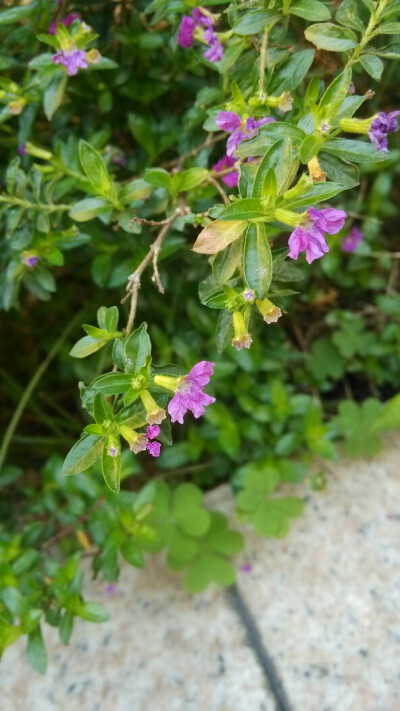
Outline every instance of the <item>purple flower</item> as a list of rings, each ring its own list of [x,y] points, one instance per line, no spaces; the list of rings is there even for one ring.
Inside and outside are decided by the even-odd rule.
[[[241,571],[246,573],[251,572],[252,568],[252,565],[248,563],[244,563],[240,568]]]
[[[21,254],[20,259],[21,263],[23,264],[29,268],[31,268],[35,267],[38,261],[38,257],[37,256],[30,252],[25,252]]]
[[[53,56],[52,61],[55,64],[61,64],[66,68],[68,76],[73,76],[77,74],[79,68],[87,69],[88,65],[86,59],[86,53],[81,50],[76,49],[67,52],[62,50],[58,53]]]
[[[191,46],[193,42],[194,31],[196,27],[196,23],[191,17],[187,16],[183,16],[181,22],[178,34],[177,39],[178,44],[183,48],[187,48]]]
[[[158,442],[151,442],[147,440],[152,440],[159,436],[161,431],[159,425],[149,425],[146,430],[146,443],[145,447],[152,457],[159,457],[161,449],[161,444]]]
[[[238,146],[243,140],[247,140],[255,137],[258,133],[258,129],[263,125],[276,121],[271,117],[262,118],[257,120],[249,116],[244,124],[240,118],[235,112],[219,112],[216,118],[216,122],[219,128],[224,131],[231,134],[228,139],[226,152],[228,156],[232,156]]]
[[[113,457],[117,457],[119,453],[119,451],[118,447],[114,446],[110,446],[108,452],[109,456]]]
[[[17,150],[17,151],[20,156],[24,156],[26,153],[26,143],[22,143],[18,145]]]
[[[147,451],[149,452],[151,456],[155,457],[159,457],[161,448],[161,444],[158,442],[149,442],[146,447]]]
[[[112,583],[110,583],[106,585],[104,590],[106,595],[109,596],[113,595],[116,590],[116,585]]]
[[[147,436],[150,440],[154,439],[159,436],[160,432],[161,432],[160,427],[157,425],[149,425],[146,430],[146,434]]]
[[[343,227],[347,214],[345,211],[332,208],[326,208],[319,210],[312,207],[308,209],[308,213],[312,220],[316,228],[322,232],[326,232],[329,234],[335,234],[340,231]]]
[[[341,230],[347,215],[343,210],[338,210],[334,208],[328,208],[320,210],[313,208],[309,208],[307,212],[307,216],[296,228],[289,237],[289,246],[290,250],[288,256],[293,259],[297,259],[300,252],[306,251],[306,259],[309,264],[316,259],[320,258],[329,251],[325,238],[325,233],[334,234]]]
[[[210,49],[205,52],[203,56],[212,63],[218,62],[222,59],[224,51],[222,44],[214,33],[214,39],[210,43]],[[204,34],[205,37],[207,31]]]
[[[219,172],[234,166],[236,162],[235,158],[234,158],[225,154],[218,162],[212,166],[214,171]],[[232,172],[226,175],[222,176],[222,181],[229,187],[237,187],[239,180],[239,173],[237,170],[233,170]]]
[[[211,26],[212,28],[212,23],[211,19],[204,14],[200,8],[194,8],[191,13],[193,18],[194,18],[196,24],[205,26],[205,27],[209,28]]]
[[[228,111],[222,111],[217,114],[216,120],[217,126],[222,130],[228,133],[230,133],[238,129],[241,125],[241,119],[236,113]]]
[[[355,250],[364,237],[361,231],[357,227],[353,227],[350,231],[349,235],[343,236],[341,247],[343,251],[347,252],[351,252]]]
[[[372,121],[368,135],[372,143],[377,150],[388,151],[388,145],[387,134],[398,130],[398,124],[397,120],[400,113],[399,109],[398,111],[393,111],[387,114],[384,112],[379,113],[377,117]]]
[[[58,22],[61,22],[64,26],[68,28],[71,26],[75,19],[81,19],[80,13],[70,13],[65,17],[60,19],[60,21],[54,20],[50,25],[48,31],[49,34],[54,35],[56,32]]]
[[[182,425],[184,416],[188,410],[192,412],[195,418],[198,418],[204,414],[205,407],[215,402],[214,398],[203,392],[203,387],[208,384],[213,373],[214,367],[214,363],[206,361],[201,361],[192,368],[188,375],[178,379],[175,395],[169,402],[168,409],[172,423],[177,421]]]

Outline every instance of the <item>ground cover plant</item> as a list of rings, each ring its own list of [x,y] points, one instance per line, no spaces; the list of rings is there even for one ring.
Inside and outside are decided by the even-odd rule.
[[[259,535],[283,538],[304,507],[304,490],[329,487],[329,462],[342,455],[372,457],[382,449],[382,433],[400,426],[400,345],[398,140],[400,0],[245,0],[209,1],[204,7],[188,0],[70,2],[66,0],[5,0],[0,11],[0,120],[1,328],[2,420],[4,435],[0,451],[0,652],[25,634],[30,662],[42,674],[46,668],[45,624],[57,626],[62,642],[69,643],[76,617],[98,623],[108,618],[104,606],[85,600],[83,567],[85,559],[109,587],[117,582],[121,560],[141,568],[147,555],[166,551],[166,565],[179,573],[189,593],[201,592],[212,582],[227,586],[235,581],[235,556],[243,547],[243,535],[218,511],[210,511],[203,503],[204,491],[226,481],[233,488],[241,532],[251,526]]]

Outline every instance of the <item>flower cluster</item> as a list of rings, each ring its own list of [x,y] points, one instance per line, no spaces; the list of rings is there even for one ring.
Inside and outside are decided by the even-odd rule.
[[[208,11],[203,8],[193,8],[191,16],[183,16],[181,22],[177,38],[178,44],[183,48],[187,48],[191,46],[196,38],[208,45],[209,49],[204,54],[205,59],[213,63],[219,62],[223,56],[223,46],[214,29],[213,22],[217,16],[213,15]]]
[[[226,153],[228,157],[232,157],[236,149],[241,142],[252,138],[256,136],[260,127],[268,123],[276,121],[273,117],[268,117],[257,119],[249,117],[243,121],[237,113],[230,111],[220,111],[216,118],[216,123],[220,129],[230,134],[227,142]]]
[[[368,135],[372,143],[376,148],[377,150],[388,151],[388,145],[387,134],[398,131],[398,118],[400,115],[400,110],[396,110],[388,113],[380,112],[377,117],[372,120]]]
[[[331,234],[335,234],[342,229],[347,215],[345,211],[332,208],[327,208],[320,210],[311,207],[301,217],[298,225],[289,237],[289,246],[290,250],[288,256],[293,259],[298,259],[299,253],[305,251],[306,255],[306,259],[309,264],[321,257],[330,250],[325,239],[325,233]]]

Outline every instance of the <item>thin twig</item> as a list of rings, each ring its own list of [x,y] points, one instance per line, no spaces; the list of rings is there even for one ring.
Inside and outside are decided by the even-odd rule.
[[[128,277],[127,294],[121,301],[123,304],[129,297],[131,301],[128,321],[125,330],[127,335],[131,332],[136,314],[138,298],[142,274],[152,260],[154,270],[153,279],[156,283],[160,292],[164,294],[164,289],[162,285],[158,269],[158,258],[162,244],[171,227],[177,218],[185,212],[184,208],[181,206],[175,210],[174,214],[165,221],[161,230],[157,237],[151,245],[149,251],[134,272]]]
[[[230,201],[227,194],[218,181],[211,175],[209,175],[208,178],[208,183],[212,185],[218,191],[222,198],[225,205],[229,205]]]
[[[210,146],[225,139],[226,139],[226,135],[219,135],[211,137],[209,133],[207,138],[204,142],[185,154],[162,165],[166,168],[173,167],[177,164],[189,158],[196,156],[201,150]]]

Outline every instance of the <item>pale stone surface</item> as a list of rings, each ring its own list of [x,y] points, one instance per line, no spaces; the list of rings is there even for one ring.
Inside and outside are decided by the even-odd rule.
[[[389,439],[384,453],[374,460],[343,460],[331,466],[326,493],[308,493],[304,516],[294,523],[287,541],[261,540],[252,535],[248,539],[244,561],[252,563],[252,571],[238,580],[239,589],[257,624],[265,645],[276,666],[293,711],[400,711],[400,508],[399,435]]]
[[[238,589],[260,632],[264,646],[282,682],[289,703],[279,711],[400,711],[400,478],[398,474],[399,436],[388,439],[385,452],[373,461],[351,460],[331,464],[326,493],[303,491],[308,501],[302,518],[294,522],[287,540],[260,539],[248,531],[246,549],[238,562]],[[125,567],[114,594],[107,598],[105,582],[91,582],[86,589],[87,598],[107,605],[112,620],[100,626],[79,621],[69,647],[59,644],[56,631],[46,628],[51,661],[48,673],[44,679],[30,670],[21,644],[7,650],[0,669],[1,711],[69,711],[71,706],[82,711],[143,711],[147,708],[170,711],[277,711],[278,707],[265,685],[265,677],[249,644],[237,610],[233,609],[225,592],[214,587],[202,595],[191,597],[182,590],[180,579],[167,572],[161,559],[149,559],[145,572]],[[234,499],[225,485],[207,495],[211,508],[219,508],[233,518]],[[252,564],[251,572],[239,571],[242,564]]]
[[[162,560],[150,558],[144,572],[125,567],[113,595],[107,596],[105,582],[92,582],[85,588],[87,599],[105,604],[111,615],[110,622],[95,625],[79,620],[69,646],[59,644],[57,632],[46,627],[45,635],[51,661],[47,673],[43,678],[31,670],[25,656],[25,644],[17,644],[6,651],[0,670],[1,711],[69,711],[72,707],[80,711],[143,711],[150,709],[167,711],[276,711],[275,702],[266,687],[264,676],[246,639],[246,633],[236,615],[227,602],[225,591],[215,588],[194,598],[184,592],[179,578],[168,573]]]

